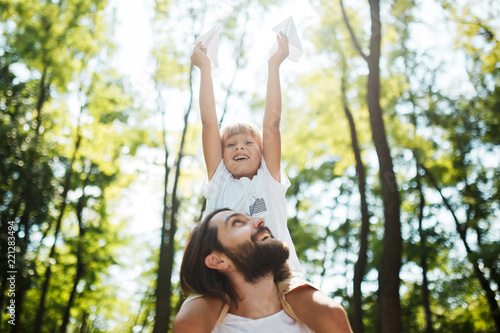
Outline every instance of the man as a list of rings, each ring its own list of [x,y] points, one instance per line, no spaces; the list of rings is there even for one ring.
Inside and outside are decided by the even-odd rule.
[[[286,263],[288,252],[286,245],[274,238],[262,219],[226,209],[213,212],[192,232],[185,251],[181,267],[181,288],[184,294],[189,295],[193,293],[222,300],[225,304],[221,311],[221,316],[213,332],[310,332],[307,327],[292,318],[297,318],[286,300],[286,293],[297,286],[295,280],[291,279],[290,272]],[[336,303],[331,310],[334,314],[332,331],[352,332],[343,308]],[[178,318],[174,319],[173,332],[205,331],[197,327],[189,327],[190,318]],[[189,297],[182,306],[190,306],[190,301]],[[318,291],[318,298],[326,296]],[[305,282],[300,285],[311,287]]]

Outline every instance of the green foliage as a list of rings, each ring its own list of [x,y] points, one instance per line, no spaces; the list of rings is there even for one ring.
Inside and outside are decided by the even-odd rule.
[[[439,292],[439,296],[435,295],[435,301],[433,302],[436,324],[435,329],[441,331],[450,331],[457,330],[462,331],[466,330],[472,332],[494,332],[495,328],[491,321],[486,320],[490,315],[480,286],[476,279],[470,275],[471,269],[470,265],[465,265],[460,261],[454,261],[449,270],[453,272],[452,276],[445,277],[440,285]],[[457,290],[463,291],[457,295]]]
[[[91,56],[95,55],[102,46],[98,38],[101,31],[95,30],[99,27],[101,18],[99,12],[103,10],[108,2],[102,0],[86,1],[62,1],[58,3],[34,1],[13,1],[10,5],[9,16],[3,18],[13,24],[9,25],[7,31],[9,35],[9,52],[22,56],[23,63],[31,70],[37,70],[40,74],[47,73],[48,78],[58,89],[65,90],[74,73],[82,69],[82,55]],[[93,21],[97,24],[85,24]]]
[[[3,51],[1,55],[0,124],[4,138],[0,142],[2,161],[2,202],[0,208],[2,237],[8,221],[16,221],[19,250],[16,263],[19,271],[16,297],[17,317],[21,330],[33,327],[48,264],[51,266],[52,276],[47,294],[43,331],[58,331],[73,285],[77,282],[76,297],[69,314],[83,325],[93,325],[111,331],[110,321],[120,322],[129,310],[127,302],[116,300],[117,288],[109,287],[108,268],[119,264],[116,258],[120,249],[130,242],[122,231],[124,224],[112,222],[111,209],[123,189],[132,180],[132,176],[120,174],[120,161],[122,157],[136,152],[139,145],[145,141],[147,130],[132,126],[129,122],[138,120],[132,97],[126,92],[120,77],[106,66],[96,66],[101,71],[91,72],[96,61],[89,62],[111,44],[104,37],[105,24],[102,12],[107,1],[63,1],[59,2],[13,1],[6,4],[2,2]],[[68,204],[53,258],[48,258],[49,249],[53,241],[54,223],[61,213],[63,199]],[[77,257],[83,268],[83,274],[75,282]],[[2,272],[2,295],[6,296],[5,277]],[[72,172],[69,183],[65,184],[64,179],[67,172]],[[68,197],[62,197],[66,186],[68,190]],[[1,246],[3,256],[5,243],[3,236]],[[7,322],[2,320],[2,330],[7,328]],[[2,259],[3,269],[7,261]]]

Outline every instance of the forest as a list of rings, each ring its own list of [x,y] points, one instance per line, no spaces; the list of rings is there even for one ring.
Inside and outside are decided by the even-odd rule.
[[[189,62],[194,40],[220,22],[219,64],[212,69],[220,125],[244,119],[261,126],[265,98],[266,64],[275,35],[271,28],[292,15],[305,52],[297,63],[286,59],[282,66],[282,165],[292,183],[287,193],[288,226],[307,279],[344,306],[354,332],[500,332],[500,2],[491,0],[371,0],[367,1],[283,0],[0,0],[0,332],[19,332],[168,332],[183,300],[179,284],[179,268],[188,234],[200,219],[205,204],[200,189],[205,177],[199,110],[199,70]]]

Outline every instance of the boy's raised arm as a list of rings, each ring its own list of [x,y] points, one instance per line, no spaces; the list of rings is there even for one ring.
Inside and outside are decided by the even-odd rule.
[[[202,126],[202,140],[204,156],[207,170],[208,180],[212,178],[222,158],[222,151],[220,135],[218,121],[216,113],[216,108],[211,71],[211,65],[209,57],[207,55],[207,49],[202,46],[200,41],[195,47],[191,56],[191,60],[194,65],[200,68],[201,73],[199,102],[200,100],[200,111]]]
[[[280,180],[281,144],[280,130],[281,110],[282,106],[281,97],[281,89],[280,85],[279,68],[281,64],[289,55],[289,46],[287,36],[280,31],[277,37],[278,47],[277,51],[271,56],[268,62],[268,77],[266,99],[265,110],[263,122],[263,156],[270,173],[279,182]]]

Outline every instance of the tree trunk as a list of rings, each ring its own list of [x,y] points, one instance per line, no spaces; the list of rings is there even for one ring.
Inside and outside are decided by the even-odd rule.
[[[146,311],[144,316],[144,320],[143,320],[141,328],[139,332],[140,333],[141,333],[148,327],[149,321],[148,317],[149,315],[149,311]]]
[[[168,264],[166,249],[166,245],[168,242],[168,237],[169,227],[167,223],[168,211],[169,211],[168,202],[168,181],[170,172],[170,168],[168,163],[169,155],[169,151],[166,139],[167,134],[166,123],[166,116],[165,103],[163,99],[159,82],[155,79],[155,88],[157,92],[157,107],[161,114],[162,118],[162,124],[163,144],[165,151],[164,178],[163,197],[162,202],[163,206],[162,215],[162,222],[160,248],[157,283],[155,294],[156,297],[155,306],[156,307],[154,328],[155,332],[168,332],[170,312],[170,287],[169,282],[165,281],[165,277],[168,276],[167,270]],[[160,67],[158,57],[155,62],[158,69]],[[153,38],[157,37],[156,36],[153,28]],[[151,26],[154,27],[154,22],[151,20]],[[148,320],[146,315],[145,320]]]
[[[76,273],[74,279],[73,285],[67,305],[63,317],[63,321],[60,330],[61,333],[65,333],[67,330],[67,326],[69,322],[70,316],[70,311],[73,306],[76,297],[77,287],[84,273],[84,267],[82,255],[82,245],[84,234],[85,232],[79,221],[80,228],[80,232],[79,239],[80,237],[77,253],[77,262],[76,269],[77,267]]]
[[[169,155],[169,151],[166,138],[167,134],[166,123],[166,116],[165,103],[163,99],[159,82],[155,79],[155,88],[157,92],[157,107],[162,116],[162,124],[163,144],[165,152],[164,177],[163,197],[162,202],[163,206],[162,215],[162,223],[160,248],[157,283],[155,294],[156,298],[155,305],[156,308],[154,328],[155,332],[168,332],[170,312],[169,308],[170,304],[170,286],[165,286],[164,277],[168,275],[165,271],[168,266],[168,262],[166,254],[166,245],[168,242],[167,234],[169,230],[167,223],[168,211],[169,211],[168,202],[168,181],[170,172],[170,168],[168,163]],[[159,67],[159,61],[157,57],[156,62],[157,69]],[[157,34],[153,33],[153,38],[155,38]],[[151,24],[152,28],[154,25],[153,20]],[[147,315],[144,319],[147,320]]]
[[[430,308],[429,291],[429,285],[427,275],[428,270],[427,261],[427,254],[426,235],[423,229],[423,223],[425,202],[425,198],[422,189],[422,183],[420,173],[420,169],[417,164],[417,173],[416,177],[417,185],[417,189],[419,193],[420,199],[418,219],[418,230],[420,238],[420,265],[422,269],[422,301],[423,303],[426,321],[425,333],[433,333],[434,331],[432,323],[432,313]]]
[[[57,238],[58,238],[67,202],[67,197],[69,190],[71,177],[73,170],[73,165],[75,161],[77,153],[79,149],[81,141],[81,136],[79,132],[79,126],[78,128],[78,132],[71,161],[67,168],[65,177],[60,210],[58,219],[56,225],[53,244],[50,251],[49,257],[47,261],[47,268],[45,274],[45,279],[42,287],[39,306],[37,312],[34,324],[34,333],[40,333],[42,329],[43,321],[45,310],[45,303],[52,273],[51,268],[51,259],[54,259],[56,250]]]
[[[401,308],[399,296],[399,288],[400,284],[399,275],[401,265],[402,247],[400,216],[400,201],[395,174],[386,135],[380,102],[380,70],[379,66],[381,38],[380,5],[378,0],[369,0],[371,20],[370,56],[364,54],[356,38],[345,13],[342,0],[340,0],[344,20],[350,33],[355,47],[368,64],[369,70],[367,88],[367,100],[373,139],[379,162],[379,175],[381,184],[385,223],[382,258],[379,269],[379,281],[378,300],[380,312],[380,330],[385,333],[398,333],[402,332]]]
[[[379,0],[370,0],[371,24],[370,56],[368,60],[369,69],[367,98],[373,139],[377,153],[380,167],[379,174],[381,184],[384,207],[385,225],[382,258],[379,269],[379,291],[380,323],[382,332],[393,333],[400,333],[402,329],[401,312],[399,294],[399,288],[400,284],[399,275],[401,265],[402,245],[400,218],[400,200],[390,152],[387,141],[381,107],[379,103],[380,94],[379,67],[381,31]]]
[[[362,305],[362,298],[361,285],[364,279],[366,269],[368,245],[369,223],[369,216],[368,207],[366,199],[366,178],[364,165],[362,161],[360,148],[358,142],[356,129],[353,117],[348,105],[346,95],[346,66],[345,59],[343,56],[343,66],[341,87],[343,108],[349,123],[351,135],[351,141],[356,163],[356,170],[358,181],[358,187],[360,195],[361,213],[361,225],[359,237],[360,247],[357,261],[354,266],[353,291],[353,315],[351,323],[354,333],[360,333],[364,332]]]
[[[85,310],[82,315],[81,324],[80,333],[87,333],[88,330],[87,329],[88,314]]]
[[[70,312],[75,300],[77,291],[77,287],[84,273],[85,267],[83,261],[83,247],[84,241],[85,231],[82,214],[83,209],[85,205],[85,197],[83,193],[77,204],[76,213],[78,222],[79,230],[79,236],[76,255],[77,259],[76,268],[76,273],[74,278],[73,285],[68,302],[64,312],[62,324],[60,328],[60,333],[66,333],[70,317]],[[82,190],[87,186],[91,171],[89,171],[82,186]]]
[[[167,271],[169,266],[167,250],[167,245],[169,241],[168,233],[170,232],[167,222],[168,209],[167,198],[168,194],[167,187],[170,169],[168,166],[168,151],[165,145],[165,168],[163,206],[161,239],[158,269],[157,285],[155,294],[156,298],[156,308],[154,330],[153,332],[167,332],[169,327],[170,307],[170,282],[165,280],[168,275]]]
[[[160,254],[156,294],[156,305],[155,324],[153,329],[153,333],[161,333],[169,331],[170,323],[170,318],[172,310],[170,302],[172,294],[171,280],[175,250],[175,235],[177,227],[177,214],[179,207],[179,202],[177,196],[177,188],[180,175],[180,168],[188,125],[188,120],[192,105],[193,96],[192,79],[193,66],[191,63],[190,70],[190,99],[188,107],[184,117],[184,127],[178,154],[175,165],[176,169],[171,199],[170,225],[162,228],[162,239],[160,249]]]

